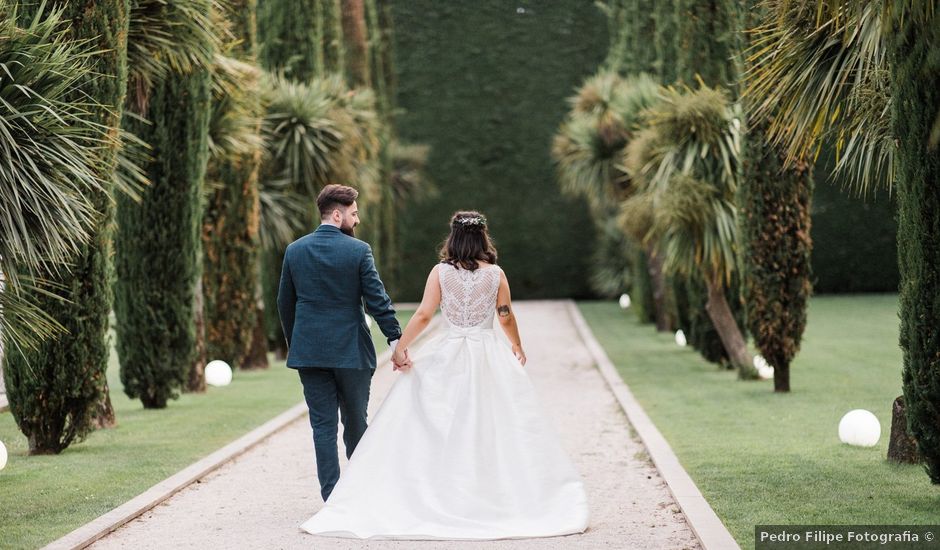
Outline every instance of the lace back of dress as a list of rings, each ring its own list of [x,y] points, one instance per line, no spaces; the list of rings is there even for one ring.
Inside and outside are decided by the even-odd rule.
[[[454,326],[466,328],[482,325],[488,321],[492,326],[492,319],[495,312],[497,295],[500,279],[500,269],[495,266],[489,266],[470,271],[441,263],[439,269],[439,274],[441,289],[441,310],[446,319]]]

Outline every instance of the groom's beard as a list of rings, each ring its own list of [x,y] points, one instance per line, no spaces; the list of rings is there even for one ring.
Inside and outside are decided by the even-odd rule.
[[[355,230],[354,226],[346,226],[344,225],[340,227],[341,232],[342,232],[347,235],[353,237],[355,237]]]

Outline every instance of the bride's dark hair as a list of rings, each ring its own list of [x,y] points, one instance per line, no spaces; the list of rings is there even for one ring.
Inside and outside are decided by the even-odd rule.
[[[486,218],[477,211],[458,211],[452,217],[450,223],[450,232],[440,250],[439,257],[442,262],[471,271],[479,268],[479,261],[485,261],[493,264],[497,264],[497,252],[488,233]]]

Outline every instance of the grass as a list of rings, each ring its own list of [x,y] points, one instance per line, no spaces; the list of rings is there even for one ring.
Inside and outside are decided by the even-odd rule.
[[[113,354],[108,374],[112,400],[118,423],[117,428],[94,432],[83,442],[74,444],[57,456],[27,456],[27,440],[19,431],[11,414],[0,412],[0,440],[7,446],[10,456],[6,468],[0,472],[0,546],[7,548],[35,548],[46,544],[134,497],[153,485],[241,436],[303,400],[301,385],[294,370],[286,368],[283,361],[273,362],[267,371],[236,372],[232,384],[222,388],[210,387],[204,395],[185,394],[162,410],[144,410],[139,401],[127,398],[122,392],[116,358]],[[373,322],[373,337],[379,354],[388,347]],[[399,313],[403,326],[411,313]]]
[[[615,303],[585,302],[578,306],[624,379],[723,522],[743,548],[753,547],[755,524],[936,524],[940,515],[940,487],[931,485],[921,466],[891,464],[886,459],[892,402],[901,392],[901,354],[898,345],[897,297],[893,295],[815,297],[811,303],[802,350],[791,367],[791,394],[774,394],[772,381],[740,382],[733,373],[706,362],[690,349],[677,347],[671,334],[657,334],[651,326],[638,324],[634,315],[622,312]],[[874,448],[856,448],[840,443],[837,428],[842,415],[856,407],[873,411],[882,425],[882,438]]]

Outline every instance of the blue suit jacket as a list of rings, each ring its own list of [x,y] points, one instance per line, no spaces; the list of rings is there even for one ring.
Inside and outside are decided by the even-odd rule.
[[[368,244],[345,234],[333,226],[324,223],[313,232],[291,243],[286,249],[277,300],[280,319],[288,345],[287,366],[293,368],[311,367],[360,369],[376,367],[376,355],[362,307],[375,319],[384,335],[391,341],[401,337],[401,328],[395,316],[395,311],[376,270],[371,248]]]

